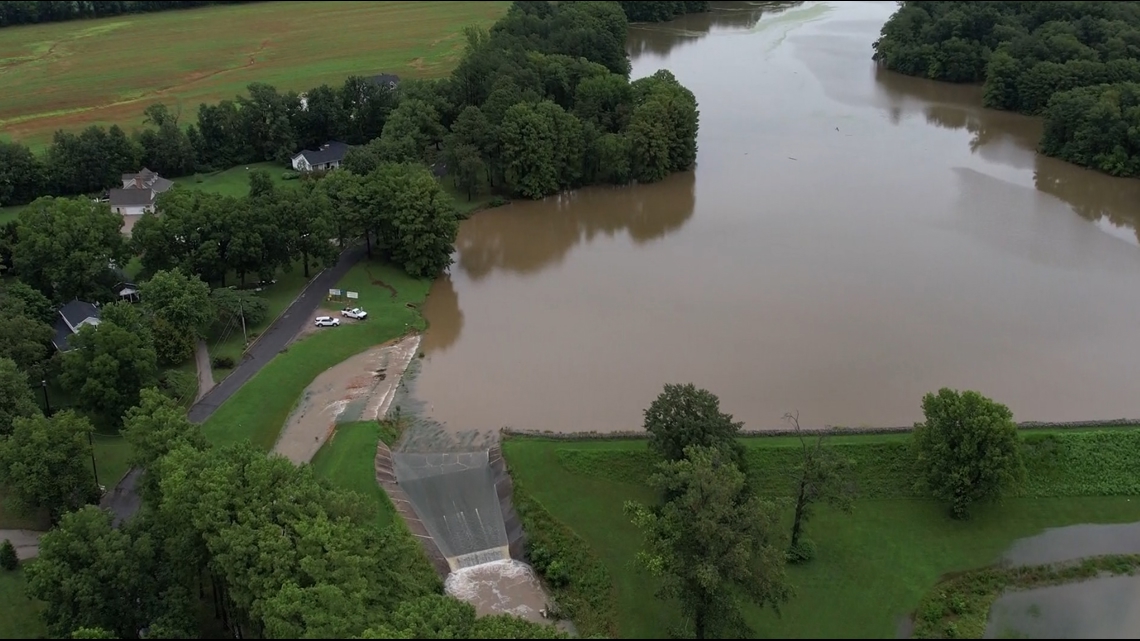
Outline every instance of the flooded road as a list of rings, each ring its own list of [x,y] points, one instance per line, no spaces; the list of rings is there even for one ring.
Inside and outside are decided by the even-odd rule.
[[[1135,229],[1140,212],[1140,181],[1114,179],[1035,155],[1040,121],[980,108],[980,90],[897,76],[875,68],[870,49],[895,2],[810,3],[768,12],[756,3],[714,3],[714,13],[631,29],[630,49],[636,78],[666,67],[696,94],[701,110],[698,167],[659,184],[624,188],[596,188],[480,213],[462,224],[451,274],[435,284],[425,310],[430,325],[414,390],[429,416],[452,429],[487,430],[503,427],[560,431],[639,429],[642,412],[666,382],[692,382],[719,394],[723,408],[754,429],[777,427],[784,412],[798,410],[804,425],[906,425],[920,418],[920,397],[942,386],[976,389],[1009,405],[1018,419],[1060,421],[1140,416],[1134,386],[1140,372],[1140,250]]]

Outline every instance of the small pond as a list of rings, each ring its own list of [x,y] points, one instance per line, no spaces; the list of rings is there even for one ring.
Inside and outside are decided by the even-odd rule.
[[[1140,638],[1140,576],[1105,576],[1086,581],[1017,591],[1006,591],[991,607],[985,638]],[[1002,562],[1011,565],[1033,565],[1071,561],[1092,556],[1119,554],[1140,554],[1140,523],[1113,525],[1081,525],[1047,530],[1039,535],[1017,541],[1003,557]]]

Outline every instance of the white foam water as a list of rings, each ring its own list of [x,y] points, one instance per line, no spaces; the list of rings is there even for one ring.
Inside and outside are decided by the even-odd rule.
[[[504,559],[463,568],[450,573],[445,582],[445,591],[456,598],[471,603],[479,615],[489,615],[506,613],[535,621],[543,621],[541,610],[546,607],[546,597],[540,582],[531,567],[525,563],[512,559]]]

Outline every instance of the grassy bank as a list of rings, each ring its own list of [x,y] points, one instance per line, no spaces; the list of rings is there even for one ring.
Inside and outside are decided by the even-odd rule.
[[[203,432],[215,445],[224,445],[248,439],[262,449],[271,449],[290,412],[308,385],[318,374],[344,360],[373,346],[397,338],[411,330],[423,328],[423,322],[417,307],[426,296],[431,281],[410,278],[399,269],[376,261],[361,261],[338,284],[339,288],[359,292],[359,304],[369,312],[368,321],[324,329],[291,345],[268,364],[225,403],[203,426]]]
[[[159,100],[173,106],[184,124],[192,123],[199,103],[233,98],[253,82],[269,83],[279,89],[302,91],[325,83],[340,84],[347,75],[397,74],[403,77],[439,77],[450,71],[461,55],[465,41],[461,30],[468,25],[488,26],[505,12],[508,2],[351,2],[293,3],[273,2],[5,28],[0,44],[0,59],[5,61],[6,98],[0,106],[0,136],[43,147],[56,129],[75,130],[93,124],[119,124],[129,131],[142,123],[144,106]]]
[[[391,445],[395,440],[395,432],[389,426],[373,421],[363,421],[338,425],[330,440],[325,443],[313,458],[312,465],[317,476],[326,479],[338,488],[353,491],[375,502],[378,509],[377,524],[382,527],[389,525],[397,519],[395,509],[387,495],[377,483],[374,462],[378,441],[382,439]]]
[[[913,638],[983,638],[992,605],[1006,589],[1024,590],[1092,579],[1107,574],[1115,575],[1132,574],[1140,567],[1140,555],[1108,555],[1083,560],[1079,562],[1008,568],[992,567],[960,574],[937,585],[922,601],[916,612]]]
[[[982,506],[968,523],[950,520],[943,505],[916,497],[912,488],[913,472],[905,454],[906,435],[850,436],[835,443],[855,462],[862,496],[849,516],[823,507],[808,525],[808,536],[818,544],[818,558],[805,566],[788,568],[797,595],[778,617],[768,611],[751,610],[745,615],[763,638],[889,637],[943,574],[990,565],[1014,540],[1040,532],[1043,528],[1086,523],[1108,523],[1140,520],[1140,502],[1129,497],[1140,494],[1140,479],[1133,480],[1132,463],[1140,452],[1140,432],[1084,430],[1071,433],[1035,433],[1026,437],[1030,471],[1024,497],[1007,500],[1002,506]],[[517,501],[539,503],[559,525],[579,536],[612,576],[619,635],[629,638],[664,637],[678,620],[675,605],[654,598],[655,582],[630,565],[640,545],[640,535],[621,511],[625,500],[655,501],[644,482],[653,465],[644,441],[570,441],[534,438],[510,438],[502,446],[513,476],[518,480]],[[744,439],[758,489],[767,494],[786,495],[789,483],[782,475],[794,455],[789,438]]]

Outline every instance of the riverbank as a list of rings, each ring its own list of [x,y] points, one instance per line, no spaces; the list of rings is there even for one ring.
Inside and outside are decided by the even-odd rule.
[[[774,638],[893,637],[899,621],[910,615],[941,576],[990,565],[1016,540],[1048,528],[1086,523],[1119,523],[1140,521],[1140,483],[1131,464],[1140,448],[1140,429],[1060,429],[1028,431],[1024,436],[1028,474],[1023,492],[999,505],[982,506],[968,522],[950,520],[941,504],[923,498],[913,490],[914,468],[909,462],[906,433],[839,436],[833,444],[854,462],[861,496],[850,515],[822,506],[807,526],[807,536],[815,542],[818,556],[811,563],[787,569],[797,594],[777,618],[771,612],[749,609],[745,616],[761,636]],[[655,638],[666,634],[678,621],[675,604],[655,599],[655,580],[631,568],[642,539],[621,510],[627,500],[653,502],[656,497],[644,481],[654,468],[644,439],[573,440],[506,436],[502,448],[516,483],[515,501],[530,538],[558,546],[551,553],[575,560],[566,590],[593,601],[595,613],[611,607],[617,633],[624,638]],[[757,490],[768,495],[787,496],[791,486],[785,474],[797,455],[792,437],[757,437],[743,439]]]

